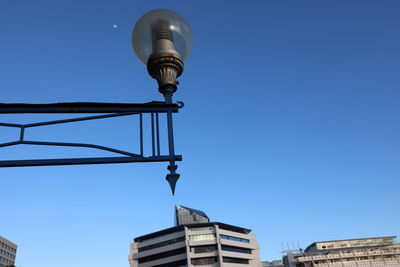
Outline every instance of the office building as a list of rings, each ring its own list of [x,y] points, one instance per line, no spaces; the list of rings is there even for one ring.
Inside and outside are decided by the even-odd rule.
[[[0,267],[4,267],[8,265],[14,265],[15,263],[17,249],[17,245],[6,239],[1,236],[0,237]]]
[[[259,259],[259,248],[255,234],[250,233],[251,230],[244,228],[218,222],[210,222],[205,213],[197,210],[180,206],[176,206],[176,226],[171,228],[152,233],[135,238],[130,248],[129,261],[131,267],[177,267],[181,266],[230,267],[238,267],[242,266],[257,267],[261,267],[261,263]]]
[[[396,236],[390,236],[386,237],[366,238],[357,239],[339,240],[318,242],[314,242],[305,249],[303,253],[287,253],[283,258],[285,267],[356,267],[400,267],[400,243],[396,243]]]

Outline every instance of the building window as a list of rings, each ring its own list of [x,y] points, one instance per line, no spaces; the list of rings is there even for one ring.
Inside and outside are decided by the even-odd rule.
[[[181,248],[169,251],[156,254],[138,259],[138,263],[142,263],[159,259],[164,258],[181,254],[186,253],[186,248],[184,247],[185,248]]]
[[[250,233],[249,232],[249,230],[244,229],[232,226],[225,225],[221,224],[223,225],[219,225],[220,230],[221,229],[230,231],[239,233],[244,234]]]
[[[218,258],[216,257],[206,257],[204,258],[199,258],[191,259],[191,264],[194,265],[208,265],[213,264],[217,262],[218,262]]]
[[[185,237],[184,236],[177,238],[173,239],[158,243],[147,246],[146,246],[139,248],[138,247],[138,252],[141,252],[157,248],[177,243],[182,242],[185,240]]]
[[[192,231],[210,231],[214,228],[212,227],[194,227],[192,228],[188,228]]]
[[[249,264],[249,260],[247,259],[236,258],[228,257],[223,257],[223,262],[232,263],[245,264]]]
[[[191,247],[191,252],[194,253],[204,253],[213,252],[217,250],[217,249],[216,245],[212,245],[208,246],[201,246]]]
[[[177,229],[169,231],[164,231],[164,233],[163,234],[151,235],[141,237],[137,238],[134,239],[135,242],[141,242],[156,239],[165,236],[180,232],[182,232],[182,228],[177,228]]]
[[[185,266],[187,265],[187,261],[185,260],[179,260],[181,261],[177,261],[165,264],[158,265],[152,266],[155,267],[178,267]]]
[[[236,247],[232,246],[222,245],[221,248],[222,250],[226,251],[242,253],[251,254],[251,249]]]
[[[246,243],[250,243],[250,240],[237,237],[230,236],[226,235],[222,235],[221,233],[220,238],[221,238],[229,240],[241,242]]]
[[[215,234],[202,234],[198,235],[191,235],[189,236],[189,240],[196,241],[213,240],[215,239]]]

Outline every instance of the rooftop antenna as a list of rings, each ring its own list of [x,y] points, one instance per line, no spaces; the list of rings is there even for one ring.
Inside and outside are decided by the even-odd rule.
[[[281,245],[282,249],[281,254],[284,255],[286,254],[286,251],[284,247],[284,243],[285,242],[281,241]]]

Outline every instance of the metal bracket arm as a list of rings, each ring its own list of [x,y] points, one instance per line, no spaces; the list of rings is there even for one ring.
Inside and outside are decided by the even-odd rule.
[[[39,104],[11,103],[0,103],[0,114],[34,113],[125,113],[129,112],[148,113],[158,112],[159,113],[172,112],[176,113],[184,105],[180,103],[178,104],[173,103],[167,104],[165,102],[153,101],[154,102],[142,103],[110,103],[88,102],[69,102],[61,103]]]
[[[173,157],[168,156],[140,157],[142,156],[133,157],[121,157],[83,158],[73,158],[51,159],[25,160],[18,160],[0,161],[0,167],[20,167],[43,166],[49,166],[72,165],[102,164],[124,163],[147,162],[162,162],[174,160],[175,161],[181,161],[183,156],[177,155]]]
[[[0,114],[13,114],[30,113],[34,114],[45,113],[90,113],[94,114],[90,116],[55,120],[24,124],[8,123],[0,123],[0,127],[4,127],[19,128],[20,132],[19,140],[4,143],[0,143],[0,148],[21,145],[29,145],[71,147],[91,148],[118,154],[120,156],[110,157],[70,158],[35,159],[17,160],[0,160],[0,167],[17,167],[40,166],[71,165],[94,164],[129,163],[140,162],[169,162],[169,168],[170,174],[167,175],[167,179],[170,184],[173,193],[179,176],[176,172],[177,166],[174,162],[183,160],[181,155],[175,155],[174,148],[172,122],[172,114],[177,112],[185,105],[181,102],[173,103],[170,98],[168,102],[163,102],[155,101],[147,103],[108,103],[86,102],[77,102],[42,104],[26,104],[20,103],[10,104],[0,103]],[[26,130],[37,127],[69,123],[84,121],[117,117],[135,115],[139,116],[139,152],[135,153],[99,145],[94,144],[40,141],[26,140],[25,135]],[[166,113],[168,141],[168,145],[169,151],[168,155],[161,155],[160,142],[159,113]],[[147,112],[150,116],[151,120],[151,154],[146,157],[144,153],[144,141],[143,120]]]

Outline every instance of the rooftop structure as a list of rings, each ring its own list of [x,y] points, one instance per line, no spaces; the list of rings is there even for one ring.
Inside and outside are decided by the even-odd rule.
[[[175,208],[175,220],[176,220],[175,224],[176,226],[180,225],[198,223],[203,223],[210,222],[210,221],[207,215],[202,211],[182,206],[178,205]]]

